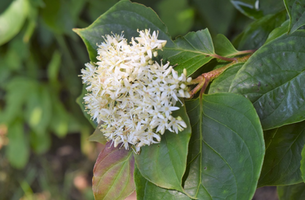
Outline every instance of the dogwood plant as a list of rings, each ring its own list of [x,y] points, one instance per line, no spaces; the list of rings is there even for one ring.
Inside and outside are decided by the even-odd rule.
[[[213,200],[219,199],[252,200],[257,187],[276,185],[280,200],[303,199],[305,168],[305,91],[303,86],[305,79],[305,59],[304,3],[296,0],[277,1],[275,7],[273,0],[259,1],[230,1],[234,6],[245,15],[250,17],[254,20],[234,41],[234,45],[223,35],[211,35],[208,29],[191,32],[174,40],[169,34],[167,28],[152,9],[128,0],[121,0],[88,27],[74,30],[83,40],[88,50],[90,61],[80,73],[85,87],[78,101],[86,116],[96,129],[89,139],[101,143],[103,147],[94,166],[92,186],[95,199],[124,199],[135,191],[138,199],[196,199]]]
[[[123,34],[119,35],[116,34],[103,36],[104,41],[98,45],[97,52],[97,62],[93,63],[87,63],[86,68],[82,70],[82,78],[88,92],[84,97],[84,101],[88,114],[95,120],[103,123],[98,127],[107,139],[113,143],[115,148],[119,144],[127,150],[131,144],[137,153],[142,146],[161,142],[160,134],[163,135],[166,130],[177,133],[187,127],[186,124],[180,117],[173,117],[171,112],[180,109],[175,106],[180,97],[190,98],[186,85],[191,81],[191,78],[186,79],[186,71],[179,76],[178,74],[169,63],[163,64],[162,60],[158,62],[152,59],[157,56],[157,50],[162,50],[166,43],[166,40],[158,40],[158,34],[155,30],[150,35],[150,30],[145,30],[139,31],[139,37],[132,38],[129,45]]]

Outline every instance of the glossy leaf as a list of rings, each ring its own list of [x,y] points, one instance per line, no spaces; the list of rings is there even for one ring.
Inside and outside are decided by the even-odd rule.
[[[25,20],[27,18],[29,6],[28,0],[15,0],[15,1],[11,3],[9,7],[0,15],[0,22],[1,26],[0,31],[0,45],[4,44],[5,43],[11,39],[19,32],[22,27]]]
[[[252,18],[259,18],[263,16],[263,12],[260,10],[259,9],[259,5],[256,0],[231,0],[231,3],[241,12],[245,15]]]
[[[83,29],[73,29],[83,40],[88,50],[91,61],[95,61],[96,54],[96,44],[103,42],[103,35],[114,33],[119,34],[123,31],[126,38],[130,39],[132,37],[138,36],[137,29],[144,29],[159,30],[159,39],[167,40],[167,43],[163,50],[158,53],[166,61],[170,61],[171,65],[179,65],[174,68],[180,73],[182,72],[184,68],[187,69],[188,75],[192,74],[203,65],[207,63],[214,57],[210,57],[215,54],[211,35],[207,29],[195,32],[192,32],[183,37],[178,38],[174,43],[168,34],[167,29],[163,23],[153,10],[142,5],[123,0],[118,3],[101,16],[92,24],[88,27]]]
[[[142,176],[138,169],[136,167],[135,172],[135,180],[137,195],[137,200],[154,200],[158,199],[171,200],[189,200],[191,199],[184,194],[180,192],[174,190],[170,190],[162,188],[161,188],[150,182]]]
[[[269,35],[267,39],[265,44],[285,34],[288,32],[289,21],[287,20],[279,27],[274,29]]]
[[[305,2],[301,0],[284,0],[285,5],[290,19],[289,30],[289,32],[293,32],[302,26],[305,25]]]
[[[141,173],[146,179],[159,186],[165,188],[170,189],[174,189],[179,191],[183,191],[182,186],[182,178],[186,168],[187,155],[188,149],[188,144],[190,139],[191,133],[191,129],[188,117],[186,113],[185,106],[180,106],[179,110],[174,112],[172,116],[179,116],[187,123],[187,128],[177,134],[167,131],[164,134],[161,138],[161,142],[157,144],[142,147],[140,154],[135,156],[135,160],[138,168]]]
[[[102,15],[93,23],[89,27],[82,29],[73,29],[83,40],[87,48],[89,55],[91,61],[96,61],[97,50],[97,45],[104,41],[102,36],[113,33],[120,34],[124,31],[125,38],[130,39],[134,37],[139,35],[137,30],[149,29],[159,31],[159,39],[167,40],[167,46],[172,46],[173,44],[170,37],[167,32],[167,28],[166,27],[153,10],[142,5],[136,3],[132,3],[128,0],[122,0],[112,7],[106,12]]]
[[[300,184],[285,186],[278,186],[277,188],[279,200],[301,200],[305,199],[305,185],[304,183],[300,183]]]
[[[188,170],[185,176],[185,180],[184,188],[190,195],[200,199],[231,199],[242,200],[251,199],[254,194],[262,165],[264,153],[264,145],[263,134],[258,117],[250,101],[239,95],[228,93],[217,93],[219,94],[203,95],[202,100],[198,99],[186,102],[186,104],[192,127],[192,137],[190,143],[188,162]]]
[[[208,93],[210,94],[214,93],[229,92],[230,86],[233,80],[237,73],[243,65],[245,63],[237,63],[224,71],[221,75],[214,80],[213,81],[210,86]]]
[[[234,79],[230,89],[231,92],[239,93],[250,99],[253,103],[261,120],[262,125],[264,129],[271,129],[285,125],[298,122],[305,119],[305,91],[303,84],[305,80],[305,76],[304,72],[305,68],[304,64],[305,60],[304,52],[305,48],[305,31],[297,31],[289,35],[285,35],[267,44],[254,53],[240,70]]]
[[[284,5],[282,1],[274,0],[265,0],[261,1],[257,0],[231,0],[231,3],[241,12],[247,16],[252,18],[257,19],[262,17],[265,15],[275,13],[284,10]]]
[[[259,48],[263,45],[268,37],[268,36],[273,30],[274,29],[280,26],[286,19],[286,13],[284,12],[279,12],[281,13],[267,15],[257,20],[252,23],[247,27],[244,30],[233,42],[237,49],[242,50],[258,49]]]
[[[134,159],[132,151],[128,151],[123,148],[121,149],[113,147],[112,142],[108,142],[100,153],[96,161],[93,171],[92,187],[95,199],[99,200],[106,199],[123,199],[130,195],[135,189],[134,181],[133,177],[134,169]]]
[[[259,187],[263,186],[272,185],[289,185],[298,183],[302,181],[300,168],[301,154],[302,149],[305,144],[305,122],[289,125],[265,132],[266,151],[265,156],[264,162],[261,174],[258,185]]]
[[[170,61],[171,65],[179,64],[174,69],[180,73],[181,73],[185,67],[189,75],[193,74],[197,70],[212,59],[214,58],[211,56],[215,54],[212,38],[207,28],[196,32],[191,32],[184,36],[185,37],[180,37],[175,40],[175,46],[171,46],[167,45],[165,46],[164,50],[159,53],[166,60]]]

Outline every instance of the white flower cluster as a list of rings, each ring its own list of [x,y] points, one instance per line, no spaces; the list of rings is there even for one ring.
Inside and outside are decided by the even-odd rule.
[[[139,151],[141,146],[159,143],[161,139],[160,134],[163,135],[166,130],[177,133],[187,127],[181,117],[173,117],[171,112],[180,109],[175,106],[177,101],[181,101],[177,97],[190,97],[186,84],[192,80],[186,77],[186,70],[179,76],[177,72],[168,63],[164,65],[153,61],[152,59],[157,56],[157,50],[161,50],[166,44],[166,40],[157,40],[158,33],[154,31],[151,35],[149,30],[139,31],[139,37],[132,38],[129,45],[123,35],[106,35],[104,38],[105,42],[98,45],[98,62],[85,64],[86,68],[81,70],[83,82],[86,86],[87,93],[84,98],[87,112],[95,119],[99,122],[103,122],[100,128],[106,138],[113,141],[115,147],[121,143],[127,149],[133,144],[135,151]]]

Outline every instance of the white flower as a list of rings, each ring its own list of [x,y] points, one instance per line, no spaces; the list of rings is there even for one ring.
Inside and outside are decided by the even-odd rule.
[[[177,101],[181,101],[177,97],[189,97],[187,83],[191,81],[187,76],[186,71],[179,76],[177,72],[168,63],[164,64],[151,60],[158,55],[157,51],[162,49],[166,45],[166,40],[157,40],[158,32],[154,31],[150,35],[150,30],[139,31],[139,37],[132,38],[129,45],[123,34],[119,35],[115,34],[104,36],[104,42],[98,45],[97,54],[97,58],[98,62],[85,64],[86,68],[81,70],[81,76],[88,92],[85,96],[84,100],[88,114],[95,120],[105,122],[99,127],[108,141],[111,140],[116,148],[123,146],[127,150],[131,144],[138,152],[142,146],[160,142],[162,136],[166,130],[177,133],[187,127],[181,117],[174,118],[171,113],[179,109],[179,107],[175,106]]]

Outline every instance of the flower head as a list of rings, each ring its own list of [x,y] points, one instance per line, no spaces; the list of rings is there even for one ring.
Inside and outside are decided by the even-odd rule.
[[[157,40],[158,32],[154,31],[151,35],[149,30],[139,31],[139,37],[133,38],[129,44],[123,34],[119,35],[116,34],[103,36],[104,42],[98,44],[97,55],[98,62],[85,64],[86,68],[81,70],[81,76],[88,92],[84,97],[84,101],[86,105],[86,111],[91,115],[92,119],[105,122],[99,127],[106,138],[113,141],[115,147],[121,143],[127,150],[132,144],[138,152],[142,146],[161,142],[160,134],[163,135],[166,130],[177,133],[187,126],[180,116],[176,118],[172,116],[172,112],[180,108],[174,105],[179,101],[178,97],[189,97],[187,85],[186,72],[179,75],[168,63],[164,64],[153,61],[153,58],[157,56],[157,51],[162,49],[166,45],[166,40]]]

